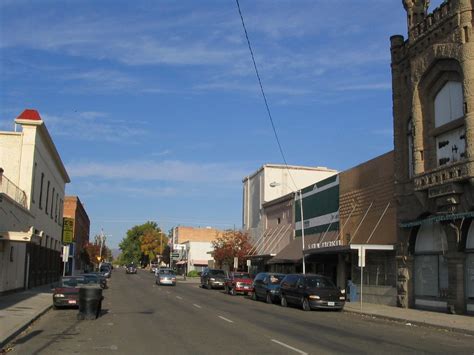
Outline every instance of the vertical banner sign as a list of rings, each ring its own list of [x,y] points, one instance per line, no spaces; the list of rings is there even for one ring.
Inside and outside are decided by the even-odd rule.
[[[234,257],[234,269],[236,270],[238,267],[238,257]]]
[[[65,217],[63,219],[63,229],[62,236],[63,244],[71,244],[74,240],[74,219]]]

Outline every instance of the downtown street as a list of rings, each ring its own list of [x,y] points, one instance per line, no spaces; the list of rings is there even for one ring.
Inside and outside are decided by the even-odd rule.
[[[300,354],[345,353],[459,353],[473,354],[473,336],[429,327],[411,325],[347,312],[303,311],[298,308],[256,302],[247,297],[226,295],[222,290],[209,290],[200,288],[197,279],[179,280],[176,287],[154,285],[154,275],[144,270],[139,270],[137,275],[126,275],[124,269],[115,269],[109,283],[109,289],[105,290],[101,316],[95,321],[77,321],[77,309],[50,310],[15,339],[10,345],[11,353],[26,354],[106,353],[127,354],[154,354],[158,353],[179,354]]]

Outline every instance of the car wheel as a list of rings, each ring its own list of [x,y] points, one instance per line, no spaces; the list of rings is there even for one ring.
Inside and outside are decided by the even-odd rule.
[[[281,306],[283,307],[287,307],[288,305],[286,298],[284,295],[281,295]]]
[[[207,285],[207,289],[210,289],[208,290],[212,289],[212,287],[210,281],[208,281]]]
[[[305,311],[309,311],[311,310],[308,299],[306,297],[302,297],[301,303],[302,305],[302,309]]]
[[[230,291],[228,286],[226,284],[225,289],[225,293],[230,294]]]
[[[58,306],[54,305],[53,304],[53,309],[56,310],[60,309],[59,308]]]
[[[233,287],[231,287],[230,290],[230,294],[233,296],[237,295],[236,294],[235,288]]]
[[[254,291],[252,294],[251,298],[253,299],[251,300],[257,301],[258,299],[256,292]]]
[[[270,292],[269,294],[268,292],[266,295],[266,303],[271,304],[273,303],[271,296]]]

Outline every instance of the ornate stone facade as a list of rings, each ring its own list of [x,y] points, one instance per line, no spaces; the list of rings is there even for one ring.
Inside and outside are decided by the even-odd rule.
[[[395,191],[397,203],[399,230],[397,257],[399,270],[398,285],[399,293],[398,302],[401,307],[416,307],[464,313],[470,309],[466,291],[467,285],[466,241],[472,218],[470,212],[474,210],[474,75],[473,0],[448,0],[432,12],[428,13],[429,0],[402,0],[407,13],[408,39],[400,35],[391,36],[393,104],[395,159]],[[423,226],[430,223],[440,225],[442,246],[432,252],[420,252],[422,242],[417,240]],[[421,282],[432,282],[428,259],[433,255],[438,255],[438,291],[436,295],[422,288]]]

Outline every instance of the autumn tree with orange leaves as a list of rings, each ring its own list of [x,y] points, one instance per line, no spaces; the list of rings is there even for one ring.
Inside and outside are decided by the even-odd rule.
[[[234,261],[234,257],[238,257],[238,269],[243,270],[246,268],[246,261],[248,258],[249,253],[252,247],[249,242],[249,238],[247,234],[240,231],[235,231],[229,230],[220,235],[212,242],[214,258],[217,264],[221,266],[225,264],[229,265],[233,270]]]
[[[158,255],[162,255],[166,245],[168,244],[168,239],[159,228],[154,229],[149,229],[144,231],[143,235],[139,237],[140,243],[140,249],[143,254],[147,256],[149,261],[155,261]]]

